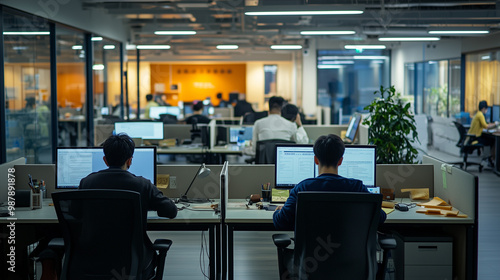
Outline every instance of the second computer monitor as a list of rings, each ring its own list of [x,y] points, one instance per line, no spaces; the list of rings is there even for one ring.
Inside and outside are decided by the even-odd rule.
[[[292,188],[303,180],[309,178],[313,178],[319,175],[318,167],[314,162],[314,156],[313,145],[284,145],[280,144],[276,146],[275,181],[276,188]],[[343,177],[361,180],[365,186],[369,188],[374,187],[376,183],[376,146],[370,145],[345,145],[345,150],[342,163],[338,170],[338,174]]]
[[[500,121],[500,105],[492,105],[491,110],[491,122],[493,122]]]
[[[162,122],[115,122],[115,134],[121,133],[125,133],[132,138],[137,138],[157,140],[162,140],[164,136],[163,131],[164,126]]]

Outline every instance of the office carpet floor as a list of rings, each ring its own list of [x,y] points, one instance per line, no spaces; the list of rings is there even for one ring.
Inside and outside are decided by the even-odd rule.
[[[479,241],[478,280],[497,280],[500,274],[500,239],[497,235],[500,231],[500,177],[496,175],[490,170],[484,170],[480,174],[477,167],[469,167],[468,171],[479,176]],[[274,280],[278,278],[276,250],[271,239],[272,232],[236,232],[234,236],[235,240],[235,280]],[[169,238],[175,241],[167,257],[166,267],[164,275],[165,279],[178,280],[189,280],[206,279],[201,272],[200,263],[200,254],[202,235],[198,232],[150,232],[151,238]],[[432,150],[427,153],[432,156],[448,162],[460,161],[459,157],[450,155],[439,151]],[[208,273],[208,256],[205,256],[204,270]],[[470,161],[481,161],[477,158],[471,157]]]

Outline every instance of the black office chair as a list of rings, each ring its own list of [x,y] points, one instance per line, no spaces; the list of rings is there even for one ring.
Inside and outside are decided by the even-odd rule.
[[[149,264],[144,263],[148,249],[145,240],[150,240],[145,236],[146,217],[142,211],[140,194],[132,191],[118,190],[77,190],[79,191],[58,192],[52,194],[55,208],[62,231],[64,240],[64,260],[60,279],[78,279],[109,280],[126,274],[129,279],[162,279],[166,255],[173,241],[164,239],[156,240],[152,247],[159,252],[156,263],[156,274],[143,276],[144,270]],[[49,248],[58,246],[49,244]]]
[[[482,172],[482,167],[481,163],[473,162],[468,162],[468,155],[472,154],[476,150],[479,156],[484,145],[477,143],[477,136],[470,134],[468,134],[466,129],[460,122],[455,121],[453,122],[459,133],[459,139],[456,146],[460,148],[460,153],[463,159],[462,162],[457,162],[451,163],[458,165],[465,170],[466,170],[468,166],[474,165],[478,165],[479,169],[479,172]]]
[[[256,146],[255,163],[258,164],[274,164],[275,162],[275,146],[278,144],[285,144],[296,143],[293,141],[278,139],[268,139],[270,140],[265,140],[257,141]]]
[[[165,124],[177,124],[178,122],[177,116],[169,114],[160,114],[160,121],[161,121]]]
[[[300,192],[298,196],[295,225],[295,249],[286,248],[292,242],[286,234],[273,234],[273,240],[277,248],[280,279],[351,279],[384,279],[389,249],[393,249],[397,246],[394,238],[385,238],[377,243],[377,228],[379,223],[382,195],[363,193],[326,192]],[[384,260],[378,269],[376,254],[378,244],[384,249]]]
[[[258,112],[248,113],[243,116],[242,124],[247,125],[253,125],[257,120],[268,116],[268,112],[266,111],[260,111],[262,112]]]

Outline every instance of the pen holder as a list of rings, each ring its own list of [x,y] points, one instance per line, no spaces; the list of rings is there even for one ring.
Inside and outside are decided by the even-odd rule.
[[[32,209],[38,209],[42,208],[42,200],[43,202],[42,193],[40,192],[36,193],[32,193]]]
[[[265,190],[267,189],[262,189],[262,201],[265,202],[269,202],[271,197],[271,190],[269,189]]]

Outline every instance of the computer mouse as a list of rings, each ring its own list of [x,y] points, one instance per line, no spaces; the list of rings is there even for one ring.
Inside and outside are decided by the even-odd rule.
[[[403,203],[398,203],[395,205],[395,209],[402,211],[408,211],[409,209],[407,205]]]

